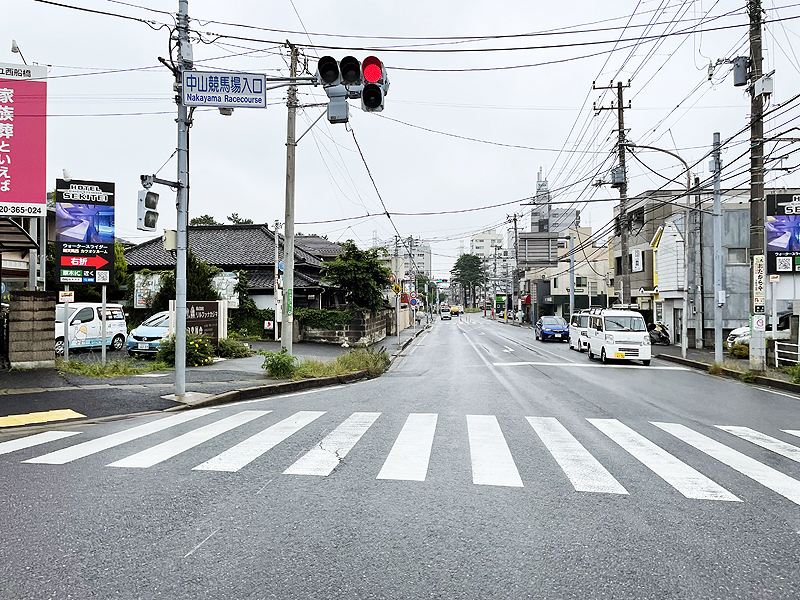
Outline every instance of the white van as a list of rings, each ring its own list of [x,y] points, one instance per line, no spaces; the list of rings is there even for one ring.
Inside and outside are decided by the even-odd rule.
[[[588,309],[572,314],[569,326],[569,345],[570,349],[575,349],[581,352],[585,351],[588,347],[588,333],[589,313]]]
[[[645,321],[641,314],[629,306],[618,308],[600,309],[592,309],[589,314],[588,335],[588,355],[590,359],[598,355],[604,364],[612,359],[641,360],[645,366],[649,365],[651,360],[651,344]]]
[[[69,303],[69,349],[101,348],[102,342],[101,303]],[[127,326],[122,305],[118,304],[106,304],[106,344],[113,350],[121,350],[124,346],[127,333]],[[55,322],[55,351],[57,355],[64,355],[64,323],[65,305],[59,303],[56,307]]]

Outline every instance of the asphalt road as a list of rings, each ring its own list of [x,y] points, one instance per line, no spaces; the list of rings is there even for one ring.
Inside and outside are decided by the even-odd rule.
[[[800,437],[800,399],[654,361],[651,365],[602,365],[560,344],[534,342],[532,330],[481,320],[440,322],[409,346],[387,375],[372,381],[208,409],[52,430],[59,439],[25,437],[0,444],[0,483],[4,491],[0,551],[3,597],[202,598],[795,598],[800,595]]]

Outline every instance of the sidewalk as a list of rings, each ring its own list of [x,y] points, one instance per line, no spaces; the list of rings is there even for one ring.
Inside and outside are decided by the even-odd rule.
[[[209,405],[349,382],[358,379],[362,375],[304,380],[297,383],[270,379],[262,368],[263,356],[257,355],[247,358],[221,360],[209,366],[186,368],[186,396],[179,401],[175,396],[175,372],[167,371],[131,376],[97,379],[51,369],[21,370],[0,370],[0,435],[29,429],[29,425],[59,422],[71,423],[119,418],[128,415]],[[312,359],[328,362],[351,350],[342,346],[301,342],[293,345],[293,353],[299,360]],[[426,328],[422,325],[402,331],[398,342],[397,336],[390,336],[375,345],[374,350],[385,349],[393,362],[411,341]],[[259,341],[252,344],[255,350],[280,351],[280,342]],[[100,360],[98,356],[85,356],[87,360]]]

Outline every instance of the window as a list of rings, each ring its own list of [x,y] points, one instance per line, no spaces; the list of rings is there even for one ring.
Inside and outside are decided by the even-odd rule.
[[[77,324],[85,322],[91,322],[94,317],[94,313],[93,309],[89,307],[85,307],[78,312],[76,316],[72,320],[72,324]]]
[[[728,248],[728,255],[727,264],[748,264],[747,255],[747,248]]]
[[[576,287],[586,287],[588,284],[588,278],[586,277],[576,277],[575,279],[575,283]]]
[[[553,286],[554,288],[558,288],[558,278],[554,278],[553,281]]]

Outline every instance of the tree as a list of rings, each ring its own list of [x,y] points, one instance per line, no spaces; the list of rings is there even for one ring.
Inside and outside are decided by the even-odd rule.
[[[187,250],[187,263],[186,267],[187,281],[186,299],[193,301],[212,301],[219,300],[219,296],[212,283],[214,275],[221,272],[220,269],[198,259],[191,250]],[[176,270],[163,272],[161,279],[161,287],[153,298],[152,307],[153,312],[168,310],[170,300],[176,299]]]
[[[249,225],[254,224],[253,219],[248,219],[240,218],[237,213],[233,213],[226,218],[234,225]]]
[[[220,225],[224,224],[216,221],[213,216],[206,214],[198,217],[192,218],[189,223],[190,226],[209,226]]]
[[[468,289],[473,299],[475,296],[475,287],[481,284],[484,279],[484,272],[481,258],[473,254],[464,254],[459,257],[451,271],[451,282],[462,286],[466,298]]]
[[[389,256],[385,248],[373,248],[366,250],[360,250],[352,239],[340,244],[344,251],[337,256],[335,260],[322,266],[322,280],[328,282],[344,291],[346,300],[351,304],[362,309],[376,310],[384,306],[383,289],[389,286],[391,271],[383,262],[382,257]]]

